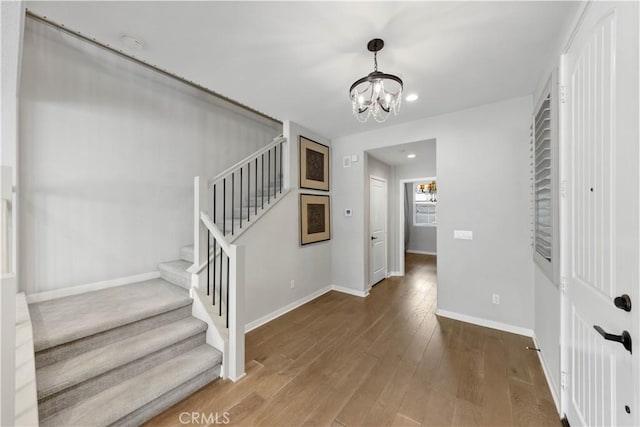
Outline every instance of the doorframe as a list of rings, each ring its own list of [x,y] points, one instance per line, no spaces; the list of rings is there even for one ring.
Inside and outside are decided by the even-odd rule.
[[[397,248],[398,254],[398,263],[399,261],[398,270],[399,276],[405,276],[405,261],[404,238],[404,232],[405,228],[404,225],[405,221],[404,212],[404,199],[405,197],[404,188],[407,183],[412,183],[420,181],[437,180],[437,177],[432,176],[430,177],[422,177],[402,179],[399,180],[398,195],[398,207],[397,205],[398,213],[398,244]]]
[[[368,226],[366,238],[367,244],[367,278],[368,276],[367,285],[367,293],[375,283],[372,283],[371,242],[371,184],[371,179],[383,182],[385,186],[385,197],[386,201],[385,206],[385,221],[384,219],[385,227],[385,252],[384,256],[385,262],[385,280],[388,276],[389,268],[388,256],[389,238],[388,216],[389,206],[389,189],[388,180],[382,177],[369,174],[369,189],[368,193],[369,197],[368,204],[368,219],[367,224]]]

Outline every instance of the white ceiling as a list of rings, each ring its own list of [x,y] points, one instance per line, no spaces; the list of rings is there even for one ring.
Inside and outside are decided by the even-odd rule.
[[[414,163],[424,163],[428,157],[434,155],[436,141],[434,138],[429,140],[421,141],[392,146],[369,150],[368,154],[380,161],[389,165],[395,166],[406,165]],[[408,158],[408,154],[414,154],[415,158]]]
[[[290,119],[329,137],[341,136],[532,93],[551,55],[563,25],[577,10],[577,2],[267,2],[128,2],[60,2],[27,2],[29,10],[116,47],[125,49],[121,36],[126,34],[140,39],[146,44],[135,55],[235,100],[281,120]],[[421,96],[415,103],[403,102],[400,115],[380,124],[371,121],[361,125],[352,115],[347,91],[352,82],[373,70],[372,57],[366,48],[367,41],[376,37],[385,39],[385,48],[378,54],[379,70],[403,77],[406,93],[415,92]]]

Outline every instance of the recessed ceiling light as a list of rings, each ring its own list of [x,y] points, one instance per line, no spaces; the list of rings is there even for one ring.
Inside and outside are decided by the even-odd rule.
[[[415,158],[416,156],[416,154],[410,154],[406,156],[409,158]]]
[[[419,97],[417,94],[413,93],[409,94],[405,98],[407,102],[412,102],[416,101]]]
[[[138,51],[142,49],[144,45],[144,42],[134,37],[127,35],[122,35],[121,39],[123,43],[129,50]]]

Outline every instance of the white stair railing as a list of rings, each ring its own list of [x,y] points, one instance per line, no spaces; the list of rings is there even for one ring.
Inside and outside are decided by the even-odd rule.
[[[245,264],[243,247],[231,242],[287,192],[289,156],[287,139],[280,136],[268,145],[224,171],[206,184],[200,177],[194,177],[194,265],[190,270],[192,274],[192,288],[208,299],[213,308],[206,311],[214,318],[211,323],[224,331],[220,336],[227,336],[228,341],[224,343],[224,376],[236,381],[244,375],[244,330],[245,326],[244,307],[244,278]]]
[[[225,237],[231,238],[250,225],[252,219],[256,217],[286,190],[285,186],[288,161],[287,139],[279,135],[270,143],[261,149],[232,166],[215,177],[209,182],[206,198],[208,202],[207,211],[212,221],[222,232]]]

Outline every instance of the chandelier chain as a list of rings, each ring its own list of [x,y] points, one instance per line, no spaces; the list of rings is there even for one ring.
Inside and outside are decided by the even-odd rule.
[[[377,54],[377,50],[375,53],[374,51],[374,71],[377,72],[378,70]]]

